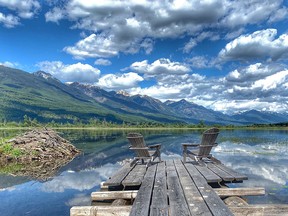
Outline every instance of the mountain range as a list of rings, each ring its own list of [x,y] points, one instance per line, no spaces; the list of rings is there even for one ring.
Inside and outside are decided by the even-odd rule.
[[[23,116],[26,115],[41,122],[47,122],[51,121],[60,122],[74,122],[80,121],[87,122],[92,119],[104,120],[119,123],[127,122],[125,123],[136,124],[141,122],[174,123],[188,123],[196,124],[201,121],[207,124],[218,124],[225,125],[230,124],[237,125],[260,124],[288,122],[288,114],[275,113],[252,110],[231,116],[215,111],[185,100],[160,102],[160,100],[144,95],[130,95],[124,91],[106,91],[96,86],[86,84],[76,83],[65,84],[63,83],[46,72],[40,71],[34,73],[30,73],[16,69],[5,67],[0,65],[0,121],[23,121]]]

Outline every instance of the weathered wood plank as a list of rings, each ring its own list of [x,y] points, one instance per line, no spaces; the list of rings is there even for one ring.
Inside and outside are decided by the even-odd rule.
[[[144,177],[144,176],[146,172],[146,165],[142,164],[139,164],[135,166],[133,170],[126,176],[122,182],[122,185],[126,187],[127,186],[140,186]]]
[[[154,181],[157,165],[158,164],[156,164],[149,167],[148,168],[144,178],[142,182],[142,184],[134,201],[131,211],[129,215],[132,216],[148,216],[149,214],[149,210],[151,199],[152,194],[152,190],[154,186]]]
[[[221,182],[222,180],[222,178],[217,175],[205,166],[197,165],[194,166],[197,168],[197,169],[204,177],[208,183]]]
[[[216,188],[212,189],[221,197],[232,196],[252,196],[265,195],[265,189],[261,187],[257,187],[255,188]],[[93,192],[91,193],[91,197],[92,201],[106,200],[123,199],[135,199],[137,195],[138,190],[133,190],[131,191],[105,191]],[[156,177],[153,192],[153,196],[152,203],[155,196],[156,200],[164,198],[166,193],[166,199],[167,197],[166,181],[162,186],[158,186],[158,190],[155,186],[157,183],[157,175],[159,171],[157,168],[157,170]],[[161,190],[158,195],[154,194],[154,191],[158,191]],[[161,181],[159,181],[159,184],[161,185]],[[182,185],[183,189],[186,189],[183,187]]]
[[[230,208],[231,207],[241,207],[250,205],[245,201],[245,200],[238,196],[230,196],[226,198],[222,201]]]
[[[150,216],[168,216],[168,201],[167,192],[166,173],[166,168],[165,162],[163,162],[158,164],[155,179],[153,191],[151,204],[150,209]]]
[[[248,178],[247,176],[237,172],[234,170],[229,168],[222,164],[214,164],[218,167],[228,173],[234,177],[236,181],[247,180]]]
[[[255,187],[257,188],[215,188],[214,190],[220,197],[231,196],[252,196],[265,195],[265,188],[259,187]]]
[[[134,167],[133,165],[132,168],[128,162],[126,165],[125,165],[109,179],[105,182],[102,184],[105,186],[117,186],[121,185],[122,180],[123,180]]]
[[[200,192],[206,203],[214,216],[229,216],[233,215],[232,213],[217,194],[216,193],[206,182],[206,180],[193,165],[194,164],[189,163],[185,163],[185,166],[190,175],[193,179],[195,183],[195,184]]]
[[[174,161],[176,169],[178,173],[179,179],[188,205],[191,215],[212,216],[212,214],[209,209],[200,193],[197,188],[194,182],[191,178],[189,174],[184,166],[180,160],[176,160]]]
[[[130,191],[105,191],[93,192],[91,193],[91,197],[92,201],[106,200],[121,199],[135,199],[136,195],[137,197],[137,190],[134,190]]]
[[[228,182],[233,182],[231,181],[235,180],[234,176],[231,175],[218,167],[214,164],[210,163],[207,163],[207,167],[220,177],[225,181]]]
[[[186,215],[184,216],[190,215],[189,209],[187,204],[185,200],[184,194],[180,184],[179,180],[174,164],[172,160],[168,160],[170,161],[166,161],[167,181],[168,190],[168,194],[170,206],[170,215],[175,215],[179,216]]]
[[[75,206],[77,207],[72,207],[70,210],[70,216],[128,216],[131,209],[131,206]]]
[[[240,207],[229,207],[235,216],[287,216],[288,214],[288,205],[284,205],[278,204],[280,205],[270,204],[266,204],[262,205],[251,205]]]

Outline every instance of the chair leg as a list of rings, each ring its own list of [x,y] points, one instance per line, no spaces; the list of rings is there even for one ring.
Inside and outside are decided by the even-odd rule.
[[[137,163],[138,159],[133,159],[131,163],[130,161],[130,167],[131,167],[135,164]]]
[[[147,169],[149,167],[151,163],[151,159],[149,159],[146,165]]]
[[[185,145],[183,148],[183,162],[186,163],[187,152],[187,148]]]

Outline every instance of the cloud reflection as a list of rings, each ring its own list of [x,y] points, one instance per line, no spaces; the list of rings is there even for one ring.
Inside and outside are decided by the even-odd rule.
[[[80,191],[88,190],[91,189],[96,186],[99,186],[102,181],[104,181],[114,174],[117,169],[119,169],[120,165],[116,164],[111,164],[109,163],[99,167],[93,169],[83,170],[79,171],[81,172],[67,171],[64,172],[59,176],[54,177],[53,180],[43,183],[42,188],[43,192],[63,192],[68,189],[72,189]]]

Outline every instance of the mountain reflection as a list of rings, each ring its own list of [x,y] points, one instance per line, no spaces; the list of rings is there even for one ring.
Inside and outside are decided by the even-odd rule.
[[[60,169],[53,178],[45,182],[31,181],[27,178],[2,175],[0,177],[0,199],[4,201],[0,203],[0,211],[7,209],[13,209],[13,214],[8,212],[3,215],[20,215],[24,212],[28,212],[32,208],[37,209],[37,215],[62,215],[58,212],[69,212],[70,207],[76,205],[90,205],[90,196],[91,192],[99,190],[101,182],[105,181],[117,171],[121,166],[121,162],[134,156],[134,152],[128,149],[129,145],[126,136],[130,131],[104,131],[82,130],[59,130],[62,136],[67,139],[78,148],[84,152],[71,162]],[[266,195],[257,197],[248,197],[249,203],[288,203],[288,140],[287,131],[277,131],[259,130],[255,131],[245,130],[222,130],[217,140],[219,145],[212,150],[212,154],[227,166],[237,171],[247,175],[249,179],[239,184],[229,184],[230,187],[265,187]],[[181,143],[199,143],[201,136],[201,131],[175,130],[156,131],[147,130],[140,131],[144,136],[147,145],[162,143],[161,156],[163,160],[178,158],[182,158],[182,147]],[[47,205],[43,206],[41,199],[37,199],[37,197],[43,197]],[[57,205],[57,212],[53,209],[49,205],[53,206]],[[26,204],[29,199],[30,209]]]

